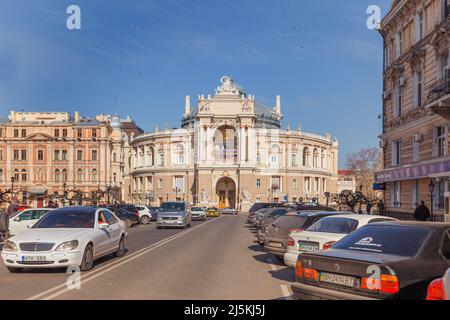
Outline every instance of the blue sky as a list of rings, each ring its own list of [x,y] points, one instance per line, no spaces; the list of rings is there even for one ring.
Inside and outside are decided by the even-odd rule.
[[[92,116],[100,113],[115,114],[115,96],[117,96],[117,114],[133,117],[144,130],[151,131],[156,125],[176,127],[184,110],[184,95],[212,94],[222,75],[230,75],[249,93],[265,104],[274,105],[276,94],[282,95],[282,111],[285,115],[284,126],[289,123],[296,129],[299,123],[305,131],[324,134],[328,132],[339,139],[341,145],[340,166],[345,166],[346,155],[361,148],[377,146],[381,125],[377,115],[381,112],[382,70],[382,40],[377,31],[366,29],[367,5],[378,4],[384,13],[389,9],[390,0],[367,1],[363,0],[221,0],[89,0],[83,1],[45,0],[1,0],[0,5],[0,117],[6,117],[10,110],[43,111],[80,111],[83,115]],[[82,31],[69,31],[66,27],[66,9],[72,3],[81,7]]]

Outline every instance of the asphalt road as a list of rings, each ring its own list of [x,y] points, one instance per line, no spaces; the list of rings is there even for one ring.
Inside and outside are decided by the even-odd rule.
[[[265,253],[255,241],[254,233],[245,223],[246,215],[225,216],[202,223],[196,221],[189,230],[173,229],[157,230],[154,224],[130,229],[127,241],[127,254],[121,258],[106,257],[99,260],[91,271],[81,274],[80,289],[67,289],[66,282],[69,276],[64,270],[34,270],[19,274],[10,274],[0,262],[0,299],[149,299],[174,299],[251,300],[290,299],[291,293],[289,287],[290,282],[294,281],[294,271],[276,262],[275,258]]]

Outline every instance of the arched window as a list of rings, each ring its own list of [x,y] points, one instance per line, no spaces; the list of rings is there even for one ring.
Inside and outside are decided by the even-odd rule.
[[[317,168],[318,166],[318,158],[319,154],[317,148],[315,148],[313,152],[313,167]]]
[[[95,169],[93,169],[91,175],[91,181],[93,182],[97,182],[98,180],[98,171]]]
[[[79,182],[83,182],[84,180],[84,174],[82,169],[78,169],[77,172],[77,181]]]
[[[15,181],[19,181],[20,177],[19,171],[20,170],[16,169],[14,171],[14,177]]]
[[[303,152],[303,158],[302,160],[303,166],[309,166],[309,160],[310,154],[309,149],[308,147],[304,147]]]
[[[67,169],[63,169],[62,172],[62,180],[63,182],[67,182],[68,180],[68,173]]]
[[[61,181],[61,177],[60,170],[58,169],[56,169],[54,175],[54,180],[55,182],[59,182]]]
[[[185,162],[185,155],[184,148],[182,144],[178,144],[176,148],[176,158],[179,165],[183,165]]]
[[[273,146],[272,144],[271,151],[269,157],[269,159],[270,163],[274,164],[278,163],[279,156],[280,152],[280,149],[278,145],[274,144]]]
[[[21,173],[22,177],[21,176],[22,180],[23,181],[27,181],[27,173],[26,169],[22,169]]]
[[[325,152],[326,151],[322,150],[321,155],[321,168],[323,168],[324,170],[325,166]]]

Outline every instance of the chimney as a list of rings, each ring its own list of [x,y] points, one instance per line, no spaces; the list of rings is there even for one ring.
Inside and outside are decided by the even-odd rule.
[[[75,111],[74,116],[74,120],[75,122],[79,122],[80,120],[80,113],[77,111]]]
[[[277,114],[281,114],[281,99],[280,95],[277,95],[276,98],[276,112]]]
[[[190,96],[188,96],[190,95],[186,96],[185,101],[185,115],[191,114],[190,113]]]

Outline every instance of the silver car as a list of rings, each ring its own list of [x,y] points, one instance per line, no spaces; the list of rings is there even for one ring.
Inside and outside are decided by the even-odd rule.
[[[192,221],[192,217],[189,204],[186,202],[164,202],[161,206],[158,215],[156,223],[158,229],[165,228],[177,228],[181,227],[185,229],[191,227]]]

